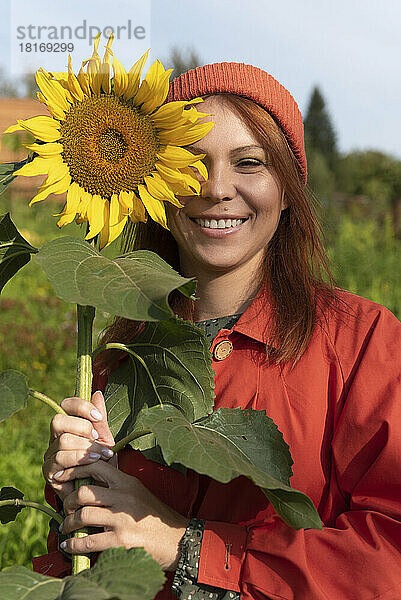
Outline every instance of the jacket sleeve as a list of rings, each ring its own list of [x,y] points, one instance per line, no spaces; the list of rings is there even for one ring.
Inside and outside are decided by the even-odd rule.
[[[290,600],[399,600],[401,593],[401,401],[400,393],[401,327],[397,319],[381,306],[358,339],[353,331],[342,333],[334,341],[337,345],[344,383],[339,403],[339,415],[332,441],[332,473],[343,499],[343,507],[329,525],[320,530],[294,530],[285,525],[274,513],[264,522],[245,527],[206,520],[199,562],[198,582],[241,592],[241,600],[285,599]]]

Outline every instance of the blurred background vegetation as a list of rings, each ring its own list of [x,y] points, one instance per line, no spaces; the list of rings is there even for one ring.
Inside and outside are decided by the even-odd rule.
[[[304,116],[310,188],[320,202],[320,217],[333,272],[339,286],[384,305],[401,318],[401,242],[400,219],[401,185],[401,162],[393,156],[372,150],[341,154],[338,150],[336,133],[321,90],[317,87],[311,91],[310,101]],[[36,262],[32,260],[5,288],[0,301],[0,371],[14,367],[27,375],[30,387],[43,392],[58,401],[74,393],[75,353],[75,307],[58,300]],[[2,456],[0,463],[0,486],[11,485],[21,489],[28,499],[43,501],[44,482],[41,472],[42,456],[47,447],[49,423],[52,413],[36,400],[29,400],[29,408],[0,425]],[[10,211],[17,228],[33,246],[40,246],[57,235],[71,234],[82,237],[82,233],[74,223],[60,231],[55,226],[55,215],[62,206],[55,196],[53,202],[28,208],[28,202],[35,190],[16,187],[16,180],[0,198],[0,214]],[[15,563],[30,566],[31,557],[45,553],[49,518],[27,508],[12,525],[0,526],[0,569]],[[0,70],[0,95],[4,98],[35,98],[37,89],[33,77],[26,77],[15,87]],[[178,48],[173,48],[170,57],[162,61],[166,68],[174,67],[174,76],[203,63],[194,50],[184,56]],[[16,134],[1,138],[2,147],[20,157],[25,155],[22,144],[27,142]],[[95,321],[95,339],[110,317],[100,312]],[[117,242],[108,249],[110,257],[118,253]]]

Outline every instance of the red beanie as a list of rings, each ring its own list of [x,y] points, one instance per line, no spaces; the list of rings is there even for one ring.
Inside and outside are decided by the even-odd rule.
[[[297,160],[301,177],[306,185],[307,175],[307,166],[304,142],[304,134],[302,117],[296,102],[289,92],[276,80],[266,72],[254,66],[241,63],[229,63],[223,62],[198,67],[188,71],[171,81],[166,101],[189,100],[195,97],[222,92],[226,92],[249,98],[267,110],[282,130]]]

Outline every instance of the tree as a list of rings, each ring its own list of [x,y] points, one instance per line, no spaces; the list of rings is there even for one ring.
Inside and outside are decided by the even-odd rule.
[[[29,98],[37,98],[37,92],[40,90],[36,82],[35,75],[34,73],[25,73],[21,78],[24,89],[24,97]]]
[[[338,167],[339,179],[343,191],[349,194],[364,196],[368,199],[368,206],[369,216],[382,221],[387,213],[391,214],[394,236],[401,238],[400,223],[401,181],[401,162],[392,156],[378,151],[355,151],[341,158]]]
[[[17,87],[14,82],[7,77],[5,73],[4,68],[0,66],[0,97],[18,97],[18,91]]]
[[[318,151],[322,153],[330,169],[334,169],[337,157],[337,137],[330,117],[326,107],[324,99],[318,87],[315,86],[312,92],[304,121],[306,142],[311,151]]]
[[[187,55],[185,58],[181,49],[175,46],[171,49],[169,58],[164,62],[169,66],[165,68],[174,68],[172,75],[173,79],[177,77],[188,70],[193,69],[202,64],[200,57],[194,49],[187,50]]]

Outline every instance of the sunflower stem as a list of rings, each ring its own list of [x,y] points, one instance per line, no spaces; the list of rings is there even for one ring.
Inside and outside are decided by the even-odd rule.
[[[66,415],[67,414],[59,404],[44,394],[35,390],[29,389],[29,395],[34,398],[37,399],[51,407],[56,413],[62,414]]]
[[[85,306],[77,305],[78,338],[77,343],[77,363],[76,386],[75,395],[80,398],[91,401],[92,373],[92,338],[93,324],[95,313],[95,308],[91,306]],[[72,555],[72,574],[74,575],[86,569],[90,569],[90,559],[88,555],[84,554]],[[91,479],[79,479],[74,481],[76,490],[83,485],[91,483]],[[89,531],[85,528],[74,532],[74,537],[81,538],[87,536]]]
[[[33,501],[28,501],[17,498],[14,499],[0,500],[0,507],[5,506],[15,506],[28,507],[33,508],[42,512],[53,518],[60,524],[63,522],[63,517],[51,508],[49,507]]]
[[[134,440],[149,434],[153,431],[149,429],[145,429],[143,430],[137,431],[130,434],[123,438],[118,442],[116,443],[114,447],[111,448],[115,454],[125,447],[127,444]]]

